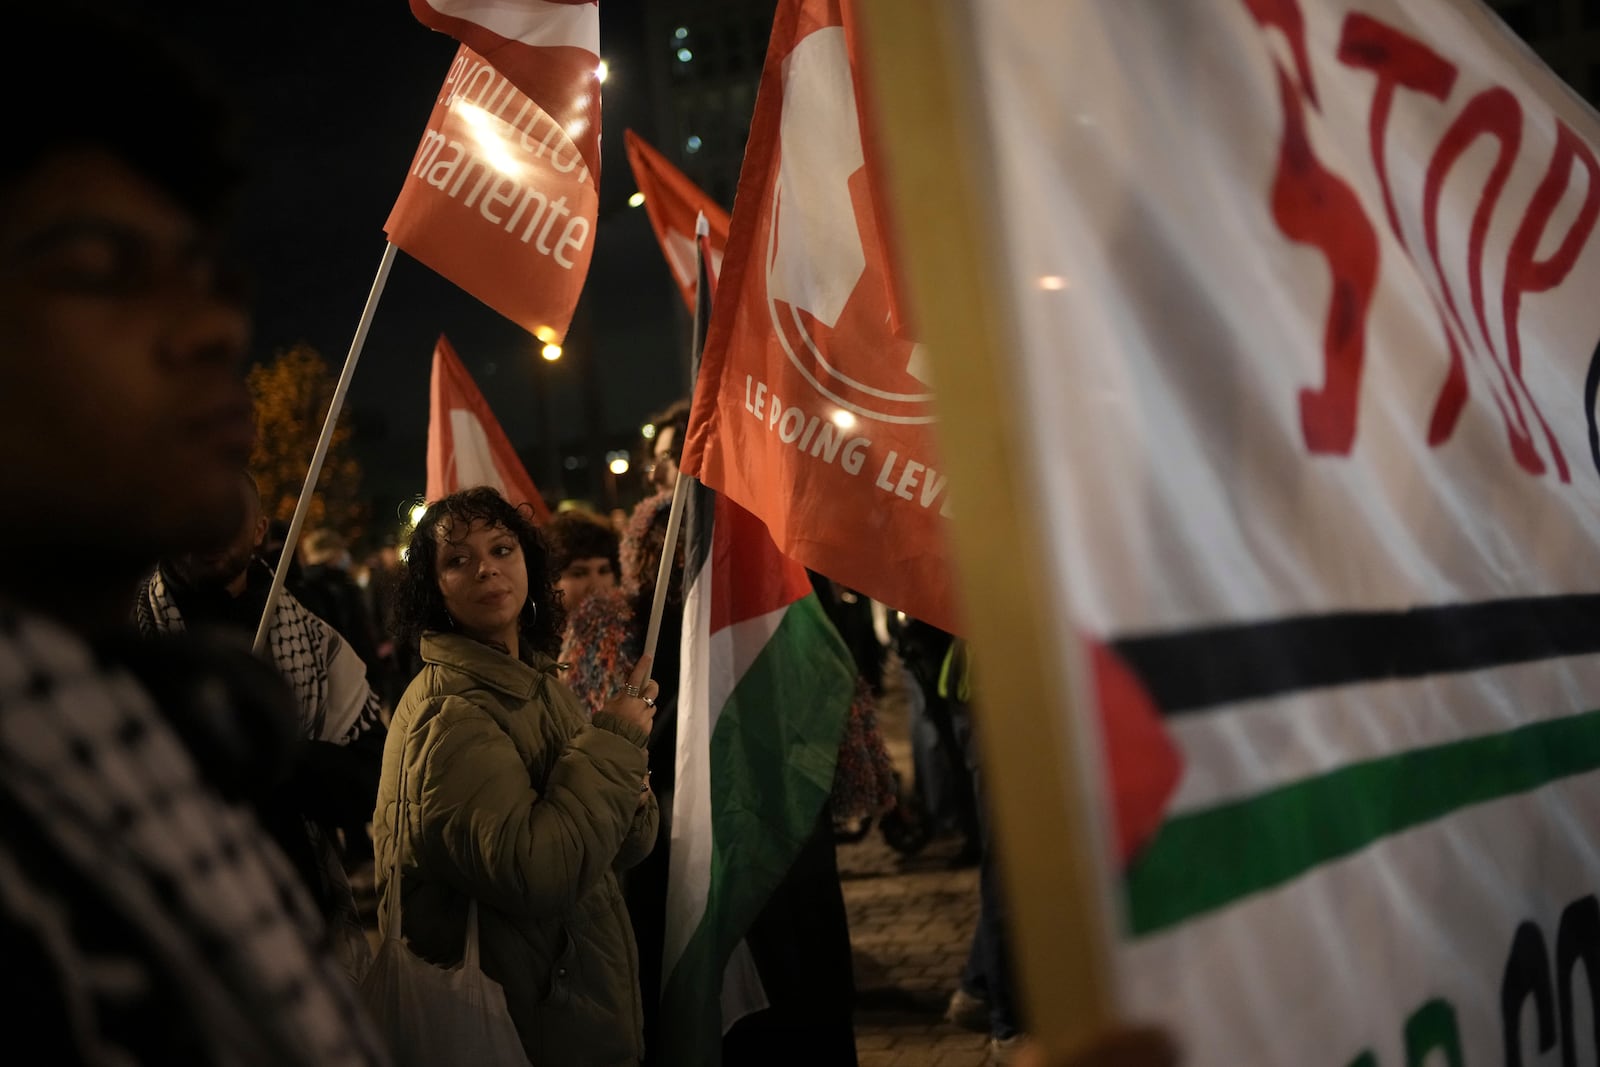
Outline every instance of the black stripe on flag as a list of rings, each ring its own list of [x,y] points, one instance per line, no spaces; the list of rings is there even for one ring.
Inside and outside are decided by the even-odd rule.
[[[1192,712],[1264,697],[1349,684],[1467,672],[1506,665],[1600,652],[1600,594],[1578,594],[1417,608],[1387,612],[1356,612],[1298,617],[1120,638],[1112,646],[1142,681],[1157,706],[1166,714]]]
[[[714,494],[696,478],[690,481],[683,504],[685,511],[682,519],[684,543],[684,558],[683,595],[693,588],[710,557],[714,514]],[[697,235],[695,242],[697,271],[696,304],[694,311],[691,345],[691,372],[689,386],[691,409],[687,425],[694,425],[693,398],[696,394],[705,337],[711,311],[709,274],[703,253],[704,243]],[[685,442],[677,441],[680,455]]]

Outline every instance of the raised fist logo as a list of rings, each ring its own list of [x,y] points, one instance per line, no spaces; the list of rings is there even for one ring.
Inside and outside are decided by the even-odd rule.
[[[832,27],[814,31],[796,46],[785,61],[779,173],[773,188],[767,240],[766,292],[773,328],[790,361],[819,393],[842,408],[868,419],[905,424],[933,422],[932,397],[922,371],[922,346],[895,336],[890,326],[887,264],[876,262],[877,222],[872,213],[854,93],[843,29]]]

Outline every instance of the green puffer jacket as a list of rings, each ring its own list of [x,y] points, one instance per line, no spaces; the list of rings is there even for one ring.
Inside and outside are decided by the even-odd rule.
[[[468,896],[478,901],[482,969],[503,986],[509,1008],[533,1067],[606,1067],[636,1063],[642,1055],[642,1022],[636,946],[617,876],[649,853],[657,833],[658,811],[653,795],[639,808],[640,786],[647,772],[646,731],[605,713],[589,721],[549,657],[534,652],[528,664],[460,634],[428,633],[420,644],[425,667],[407,689],[393,717],[386,743],[374,827],[379,894],[387,894],[397,837],[401,839],[402,926],[414,951],[436,963],[451,966],[463,957]],[[404,832],[397,831],[397,804],[404,777]]]

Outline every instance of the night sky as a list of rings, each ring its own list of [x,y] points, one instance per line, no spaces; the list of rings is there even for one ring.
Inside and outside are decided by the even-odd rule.
[[[337,371],[346,354],[384,247],[383,224],[402,184],[457,43],[415,21],[405,0],[276,0],[271,4],[193,4],[159,0],[134,0],[131,9],[147,12],[196,55],[242,110],[249,176],[236,237],[257,279],[252,357],[259,361],[300,340],[315,346]],[[604,449],[633,445],[644,416],[688,391],[682,373],[688,323],[643,210],[625,206],[635,187],[623,149],[623,130],[631,126],[653,140],[644,74],[640,0],[607,0],[602,6],[602,52],[612,72],[603,90],[601,212],[589,280],[560,363],[546,364],[531,336],[400,251],[350,389],[348,408],[366,474],[364,488],[382,510],[422,492],[430,362],[435,339],[441,331],[450,338],[546,497],[562,497],[561,477],[579,494]],[[600,506],[609,503],[597,474],[587,494]],[[566,457],[591,453],[590,466],[567,472]],[[635,473],[620,486],[625,499],[638,496]]]

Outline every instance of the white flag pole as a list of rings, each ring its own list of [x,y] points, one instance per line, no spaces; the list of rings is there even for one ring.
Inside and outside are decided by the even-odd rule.
[[[265,650],[271,623],[312,497],[320,475],[345,398],[397,251],[394,243],[387,243],[348,354],[336,386],[320,436],[282,548],[264,610],[253,645],[254,652],[259,655]]]
[[[661,621],[674,558],[681,517],[681,508],[686,483],[691,479],[680,472],[673,491],[663,552],[645,640],[644,655],[653,657],[657,646]]]
[[[644,656],[653,657],[658,643],[660,625],[673,564],[681,519],[681,508],[688,476],[679,471],[675,482],[663,548],[643,652]],[[705,296],[699,289],[707,283],[703,260],[703,238],[709,236],[709,222],[702,211],[697,217],[695,229],[696,293],[691,340],[691,365],[697,373],[705,326],[702,320],[702,306],[706,303]],[[694,376],[690,376],[691,397],[694,389]],[[681,450],[685,442],[676,440],[675,445]]]

